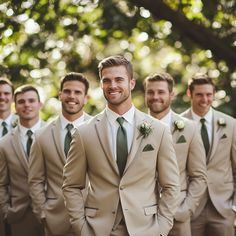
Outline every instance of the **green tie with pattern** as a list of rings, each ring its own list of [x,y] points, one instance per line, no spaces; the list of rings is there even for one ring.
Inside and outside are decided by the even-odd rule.
[[[69,149],[70,149],[70,144],[72,140],[71,130],[72,130],[74,126],[73,125],[73,124],[68,123],[66,127],[67,131],[64,142],[64,148],[65,156],[67,157]]]
[[[118,117],[117,120],[118,124],[119,122],[119,127],[117,131],[117,142],[116,146],[117,158],[117,164],[119,169],[120,175],[122,175],[125,168],[126,163],[128,154],[127,137],[125,128],[123,126],[124,118],[122,117]]]
[[[201,118],[200,121],[202,125],[201,128],[201,135],[205,150],[206,154],[207,157],[210,147],[209,139],[206,125],[205,124],[205,120],[206,122],[205,118]]]
[[[27,156],[29,157],[31,147],[33,139],[32,138],[33,132],[30,130],[28,130],[26,134],[27,134],[28,138],[27,140],[26,147]]]
[[[7,124],[4,120],[2,123],[3,128],[2,133],[2,137],[8,133]]]

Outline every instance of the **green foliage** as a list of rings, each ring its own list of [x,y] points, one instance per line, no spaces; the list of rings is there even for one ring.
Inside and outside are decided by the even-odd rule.
[[[142,82],[146,76],[157,71],[166,71],[173,75],[176,81],[176,99],[173,105],[174,110],[181,113],[189,104],[189,100],[185,95],[188,81],[195,72],[207,72],[216,80],[219,90],[215,107],[235,116],[236,106],[233,102],[235,95],[236,80],[235,63],[230,63],[225,52],[218,49],[217,53],[206,49],[188,36],[185,29],[177,29],[174,21],[161,18],[151,13],[152,9],[139,4],[146,1],[102,0],[44,0],[6,1],[0,2],[0,70],[2,76],[6,76],[12,80],[16,87],[24,83],[33,83],[40,88],[44,87],[41,91],[45,104],[41,114],[46,121],[60,112],[60,104],[57,99],[59,80],[66,72],[75,71],[85,73],[91,82],[90,97],[86,110],[91,114],[97,114],[104,106],[105,102],[99,87],[99,80],[97,70],[97,64],[104,57],[113,54],[123,54],[133,61],[137,82],[132,101],[141,109],[146,110],[143,97]],[[235,37],[236,18],[235,13],[236,6],[235,1],[179,0],[153,0],[154,6],[160,2],[165,3],[173,12],[183,16],[193,24],[197,24],[222,40],[222,44],[231,46],[234,51],[236,46]]]

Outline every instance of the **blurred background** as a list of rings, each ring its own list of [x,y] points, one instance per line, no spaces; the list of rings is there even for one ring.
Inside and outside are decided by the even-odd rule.
[[[105,57],[116,54],[125,55],[133,64],[137,81],[133,96],[133,103],[142,110],[146,112],[142,82],[147,75],[163,71],[170,73],[176,81],[176,98],[172,107],[177,113],[184,111],[189,105],[189,99],[186,95],[187,81],[197,72],[206,72],[213,78],[218,88],[214,104],[215,108],[236,117],[236,0],[130,0],[37,0],[20,1],[16,0],[7,1],[1,0],[0,5],[0,76],[7,77],[14,83],[15,87],[27,83],[32,83],[39,89],[44,105],[41,114],[44,121],[60,113],[60,104],[58,100],[59,80],[68,72],[74,71],[84,73],[90,81],[89,101],[85,108],[87,112],[94,115],[103,109],[105,104],[99,84],[99,79],[97,69],[98,62]]]

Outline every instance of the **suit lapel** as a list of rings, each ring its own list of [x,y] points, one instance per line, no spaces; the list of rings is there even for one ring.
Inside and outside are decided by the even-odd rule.
[[[219,131],[217,122],[218,118],[217,114],[213,109],[213,119],[212,123],[213,125],[212,129],[213,129],[212,139],[212,143],[208,158],[208,163],[211,160],[214,155],[218,145],[219,140],[220,130]]]
[[[132,162],[136,159],[138,155],[135,154],[138,152],[142,139],[143,141],[143,136],[140,136],[140,132],[137,127],[145,120],[145,118],[141,112],[139,112],[136,108],[135,113],[135,122],[134,127],[135,125],[134,135],[132,145],[128,156],[127,159],[126,168],[125,166],[124,175],[127,170]]]
[[[117,172],[118,175],[119,173],[118,167],[113,157],[111,146],[111,143],[109,139],[109,124],[106,115],[105,110],[104,112],[97,116],[97,122],[95,123],[95,127],[98,137],[99,141],[104,152],[106,157],[107,157],[108,161],[113,168],[115,172]]]
[[[23,168],[27,174],[28,172],[28,163],[26,159],[26,154],[24,150],[20,136],[20,134],[19,127],[18,127],[12,131],[12,135],[13,135],[11,142],[14,150],[16,154],[16,156],[23,167]]]
[[[65,164],[66,160],[66,157],[64,152],[63,145],[61,143],[61,131],[60,133],[61,127],[60,119],[59,117],[53,122],[52,127],[52,134],[53,140],[55,144],[56,149],[59,155],[59,156],[64,164]]]

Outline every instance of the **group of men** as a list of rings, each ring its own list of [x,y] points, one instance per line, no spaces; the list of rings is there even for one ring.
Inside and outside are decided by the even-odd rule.
[[[132,64],[124,56],[113,56],[103,59],[98,66],[101,88],[107,103],[105,109],[93,118],[83,111],[87,98],[89,83],[85,76],[79,73],[69,73],[61,81],[59,95],[61,103],[61,114],[48,125],[39,119],[39,111],[42,106],[38,92],[33,86],[27,85],[14,89],[10,81],[6,79],[0,79],[0,133],[4,136],[0,140],[0,235],[7,236],[158,236],[234,236],[234,224],[236,205],[236,122],[234,118],[217,111],[211,107],[215,92],[215,86],[211,78],[202,74],[193,77],[189,84],[189,92],[192,107],[180,116],[171,110],[171,103],[174,98],[174,79],[167,73],[158,73],[149,76],[144,80],[145,100],[149,115],[139,111],[132,103],[131,92],[135,86]],[[14,99],[17,117],[11,113],[11,104]]]

